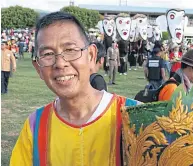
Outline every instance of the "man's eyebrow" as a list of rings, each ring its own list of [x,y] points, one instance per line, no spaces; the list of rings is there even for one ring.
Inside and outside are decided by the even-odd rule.
[[[64,47],[69,46],[76,46],[76,42],[67,42],[59,44],[62,46],[66,46]]]
[[[64,47],[69,46],[76,46],[76,43],[74,42],[64,42],[66,43],[61,43],[60,46],[66,46]],[[53,50],[54,48],[52,46],[40,45],[39,48],[39,50],[44,50],[49,49]]]
[[[50,46],[40,45],[38,49],[41,50],[52,49],[54,48]]]

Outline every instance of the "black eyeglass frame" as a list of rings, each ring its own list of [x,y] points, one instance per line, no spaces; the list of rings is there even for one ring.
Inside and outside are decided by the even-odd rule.
[[[56,57],[60,55],[61,56],[62,56],[63,60],[65,60],[67,62],[75,61],[76,60],[82,57],[82,52],[87,49],[89,49],[87,48],[91,45],[86,45],[86,46],[82,48],[77,47],[75,48],[80,50],[76,50],[77,52],[81,51],[81,52],[80,56],[75,59],[71,60],[66,60],[64,54],[63,56],[62,54],[66,51],[61,52],[63,53],[53,55],[55,58],[55,62],[51,65],[40,65],[38,61],[38,60],[41,58],[37,56],[36,55],[35,60],[38,65],[38,66],[42,67],[46,67],[53,66],[56,62]]]

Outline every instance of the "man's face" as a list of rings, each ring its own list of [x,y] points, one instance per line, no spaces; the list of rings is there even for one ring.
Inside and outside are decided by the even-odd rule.
[[[65,98],[72,98],[82,93],[86,92],[89,86],[89,80],[90,74],[91,62],[96,55],[96,48],[93,44],[87,49],[82,52],[82,57],[76,60],[70,62],[66,62],[61,56],[57,56],[56,62],[53,66],[45,67],[39,67],[36,63],[34,65],[40,76],[42,80],[44,80],[46,84],[54,93],[60,97]],[[60,22],[55,23],[47,27],[40,30],[37,36],[37,56],[42,56],[46,54],[59,54],[68,49],[73,49],[76,47],[83,48],[85,47],[85,43],[82,37],[76,24],[69,21],[67,21],[62,23]]]
[[[179,50],[179,47],[175,47],[174,50],[176,52],[180,51]]]
[[[108,36],[112,36],[113,34],[113,32],[115,28],[115,23],[113,19],[105,19],[104,18],[103,23],[104,30],[107,35]]]
[[[6,47],[5,43],[2,43],[1,46],[1,50],[4,50]]]
[[[191,83],[193,84],[193,67],[189,67],[189,72],[188,77]]]
[[[116,20],[116,24],[117,30],[121,38],[121,39],[126,40],[128,40],[130,31],[131,23],[131,18],[129,17],[117,17]]]
[[[168,26],[170,33],[172,37],[177,43],[181,43],[182,41],[182,40],[184,33],[185,17],[185,13],[182,9],[182,11],[170,10],[166,15],[167,23],[168,21]]]

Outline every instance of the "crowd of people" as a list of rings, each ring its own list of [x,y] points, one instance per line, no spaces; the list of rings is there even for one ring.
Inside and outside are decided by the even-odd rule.
[[[24,52],[30,52],[33,59],[34,55],[34,29],[30,29],[26,28],[27,29],[12,29],[2,30],[1,35],[1,41],[5,43],[8,50],[12,51],[16,59],[24,59]]]

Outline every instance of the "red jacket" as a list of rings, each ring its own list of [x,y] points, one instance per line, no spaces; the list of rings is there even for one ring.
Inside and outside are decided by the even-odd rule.
[[[174,62],[176,63],[172,63],[171,72],[176,72],[180,67],[181,69],[181,62]],[[174,52],[172,52],[169,57],[170,60],[173,60],[175,57]],[[177,58],[181,59],[182,55],[182,53],[180,52],[178,52],[178,57]]]

